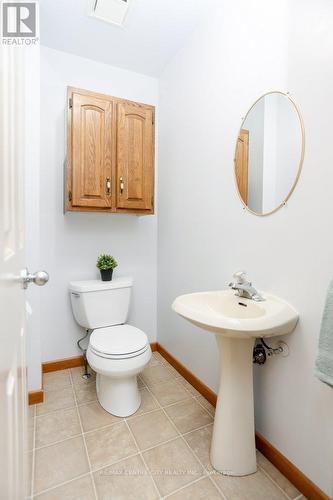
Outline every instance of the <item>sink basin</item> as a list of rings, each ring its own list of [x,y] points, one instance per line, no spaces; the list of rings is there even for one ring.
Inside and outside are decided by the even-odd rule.
[[[194,293],[180,296],[176,298],[172,306],[177,313],[197,325],[205,329],[228,337],[247,338],[270,337],[290,333],[296,326],[298,319],[298,314],[292,306],[283,300],[271,294],[264,294],[265,301],[259,302],[237,296],[233,290]]]
[[[253,300],[237,296],[233,290],[193,293],[177,297],[172,306],[175,312],[189,321],[207,331],[215,333],[220,356],[220,381],[210,455],[212,466],[223,475],[242,476],[255,473],[257,469],[256,458],[253,392],[253,350],[255,338],[279,336],[291,333],[296,326],[298,319],[298,312],[289,304],[275,295],[263,293],[264,301],[257,302]]]

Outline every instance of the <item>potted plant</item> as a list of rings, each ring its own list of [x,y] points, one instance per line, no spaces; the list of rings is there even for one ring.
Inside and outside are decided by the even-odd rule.
[[[101,276],[101,280],[104,281],[111,281],[112,279],[113,269],[118,266],[117,262],[113,256],[105,254],[103,254],[98,257],[96,265],[99,270],[100,270]]]

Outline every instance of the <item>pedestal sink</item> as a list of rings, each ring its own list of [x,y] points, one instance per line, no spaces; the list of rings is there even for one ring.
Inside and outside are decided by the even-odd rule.
[[[226,475],[237,476],[249,475],[257,471],[255,447],[254,409],[253,400],[253,362],[252,357],[255,338],[278,336],[291,333],[294,329],[298,320],[298,313],[290,304],[274,295],[263,293],[265,300],[260,302],[237,296],[233,290],[210,292],[194,293],[180,296],[174,300],[172,307],[179,315],[205,330],[215,333],[220,355],[221,369],[219,390],[214,425],[211,449],[211,461],[214,468],[219,472]]]

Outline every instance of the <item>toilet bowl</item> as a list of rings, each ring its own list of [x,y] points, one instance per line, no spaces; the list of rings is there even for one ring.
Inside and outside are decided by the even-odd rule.
[[[141,395],[137,386],[137,376],[151,360],[151,349],[146,334],[137,328],[126,324],[107,328],[96,329],[92,332],[87,352],[87,359],[91,367],[96,373],[96,388],[98,400],[103,408],[114,415],[122,417],[128,416],[136,412],[141,403]]]
[[[137,385],[137,376],[151,360],[151,348],[146,334],[137,328],[126,323],[130,300],[130,294],[132,286],[132,278],[119,278],[109,282],[103,282],[94,280],[79,282],[71,282],[69,287],[73,312],[76,321],[85,328],[91,330],[91,334],[87,351],[87,359],[91,367],[96,373],[96,388],[98,401],[104,409],[115,416],[126,417],[136,412],[141,405],[141,395]]]

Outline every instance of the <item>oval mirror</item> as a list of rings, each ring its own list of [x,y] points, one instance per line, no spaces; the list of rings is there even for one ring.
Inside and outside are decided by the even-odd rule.
[[[281,92],[270,92],[258,99],[250,109],[242,123],[237,140],[235,155],[235,178],[240,198],[248,210],[256,215],[269,215],[277,210],[287,202],[296,186],[302,167],[304,152],[304,129],[299,110],[289,95]]]

